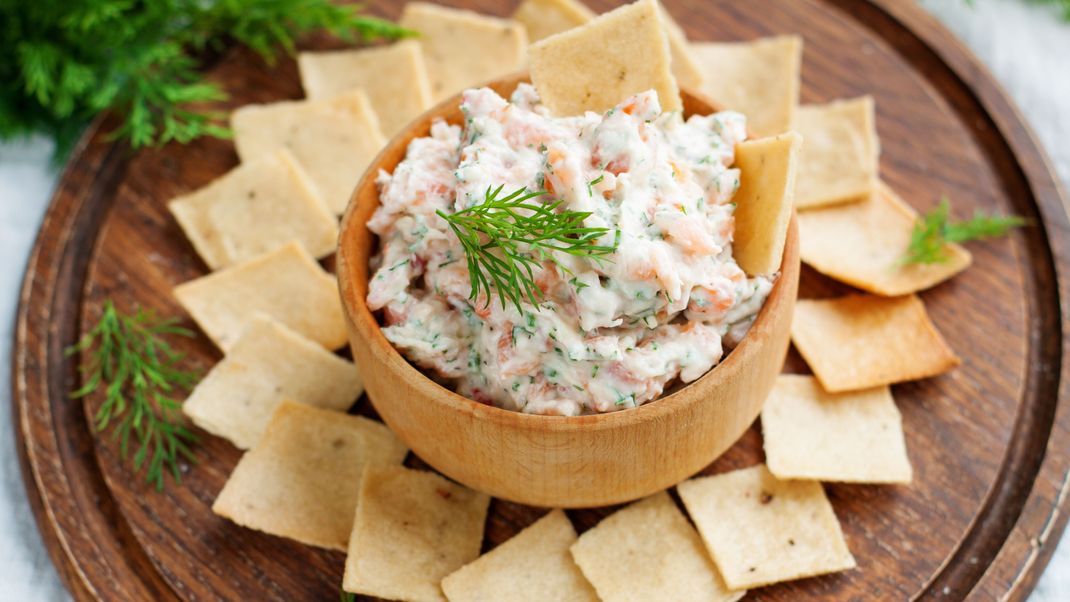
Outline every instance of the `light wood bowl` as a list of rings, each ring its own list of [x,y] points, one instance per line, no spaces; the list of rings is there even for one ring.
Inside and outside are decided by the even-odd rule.
[[[342,224],[336,266],[352,351],[372,403],[384,421],[411,450],[437,470],[463,484],[507,500],[544,507],[591,507],[625,502],[662,490],[696,473],[729,448],[756,419],[782,365],[786,352],[799,275],[797,227],[791,220],[781,274],[747,336],[717,366],[697,380],[664,397],[633,409],[598,415],[571,417],[530,415],[481,404],[442,387],[413,366],[387,341],[366,302],[369,274],[368,259],[377,251],[377,238],[365,226],[380,202],[375,179],[380,168],[390,173],[403,158],[410,140],[428,135],[433,118],[442,118],[452,123],[462,123],[458,96],[439,104],[395,137],[373,162],[358,185]],[[713,113],[713,105],[694,94],[682,93],[685,114]],[[506,98],[524,76],[517,75],[490,85]]]

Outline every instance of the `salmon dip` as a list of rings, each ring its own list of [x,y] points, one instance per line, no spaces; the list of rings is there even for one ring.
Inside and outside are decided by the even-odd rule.
[[[747,137],[744,115],[729,111],[683,119],[681,112],[662,112],[655,91],[639,93],[604,113],[570,117],[551,117],[531,85],[521,84],[507,101],[489,88],[467,90],[463,95],[464,127],[436,121],[428,137],[413,139],[393,173],[379,172],[380,205],[367,225],[379,238],[380,249],[372,261],[367,304],[372,311],[381,310],[382,333],[406,358],[441,383],[478,402],[527,413],[568,416],[609,412],[636,407],[657,398],[669,385],[694,381],[712,368],[743,337],[767,297],[776,276],[748,277],[732,258],[734,195],[741,183],[733,148]],[[546,191],[529,202],[560,205],[554,210],[585,212],[584,227],[607,229],[599,243],[616,248],[596,258],[554,251],[533,273],[541,297],[538,303],[503,303],[493,291],[472,298],[472,283],[463,245],[439,212],[453,214],[484,202],[491,189]]]

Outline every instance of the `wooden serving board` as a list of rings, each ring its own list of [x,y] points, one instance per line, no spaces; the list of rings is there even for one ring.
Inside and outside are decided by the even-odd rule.
[[[1048,560],[1066,523],[1070,435],[1066,326],[1059,309],[1070,300],[1070,230],[1058,186],[1035,141],[999,87],[956,40],[911,2],[842,0],[665,0],[694,40],[735,40],[796,31],[805,37],[802,96],[804,103],[869,93],[877,97],[882,176],[914,206],[928,210],[946,192],[961,216],[976,208],[1024,214],[1035,224],[1007,239],[971,245],[975,265],[957,278],[922,295],[936,324],[965,362],[943,377],[893,387],[903,418],[916,481],[911,487],[830,485],[826,488],[859,566],[853,571],[755,590],[748,600],[895,600],[924,597],[1024,600]],[[25,275],[15,341],[14,404],[25,481],[41,532],[64,581],[77,600],[337,600],[345,557],[234,526],[212,514],[209,507],[241,454],[225,441],[204,434],[195,451],[201,462],[184,470],[183,485],[156,492],[118,456],[116,443],[91,431],[86,418],[96,405],[67,399],[79,381],[75,362],[62,353],[93,322],[109,296],[125,309],[138,305],[184,316],[170,288],[206,271],[164,206],[169,198],[208,182],[238,163],[231,142],[210,140],[135,153],[107,141],[107,120],[90,130],[63,175]],[[228,106],[301,97],[295,68],[288,59],[272,70],[247,53],[235,51],[221,59],[210,72],[233,96]],[[487,550],[541,516],[544,511],[495,500],[486,528]],[[754,427],[706,472],[718,472],[763,461],[759,429]],[[181,344],[195,367],[207,371],[221,356],[204,336]],[[803,274],[802,297],[832,296],[850,290],[807,269]],[[498,16],[512,12],[511,0],[450,1]],[[578,529],[585,530],[613,509],[568,512]],[[370,3],[376,13],[395,18],[402,3],[380,0]],[[589,0],[593,9],[608,9],[616,0]],[[788,370],[807,370],[793,354]],[[355,411],[372,413],[365,399]]]

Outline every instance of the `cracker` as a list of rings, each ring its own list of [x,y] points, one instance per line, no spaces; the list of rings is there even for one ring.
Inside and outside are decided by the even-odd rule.
[[[490,496],[453,483],[433,473],[388,466],[369,466],[364,476],[348,551],[343,586],[344,591],[392,599],[419,601],[446,601],[438,584],[443,578],[479,556]]]
[[[701,89],[713,100],[724,107],[744,113],[747,117],[748,129],[756,136],[772,136],[789,130],[798,104],[800,85],[802,38],[796,34],[758,39],[747,42],[692,43],[691,50],[704,73],[704,83]]]
[[[356,366],[287,328],[259,315],[253,319],[225,356],[198,384],[183,405],[183,411],[200,428],[229,440],[238,448],[250,449],[261,436],[277,406],[287,399],[326,409],[345,412],[364,391]]]
[[[524,26],[527,34],[528,41],[532,43],[555,34],[580,26],[595,18],[596,14],[585,5],[577,0],[523,0],[513,14],[512,18]]]
[[[699,536],[666,492],[662,491],[616,512],[582,535],[571,548],[572,555],[585,576],[594,586],[600,598],[606,602],[624,602],[654,600],[734,601],[740,599],[746,592],[728,590],[716,568],[704,549]]]
[[[733,588],[748,588],[855,568],[856,563],[847,546],[837,519],[820,483],[813,481],[782,481],[775,478],[763,464],[732,472],[689,480],[678,485],[677,489],[726,583]]]
[[[214,270],[250,259],[294,240],[300,242],[314,257],[323,257],[335,251],[338,235],[337,222],[318,193],[311,185],[306,174],[287,151],[275,151],[243,164],[198,190],[176,198],[169,203],[169,208],[195,249],[210,269]]]
[[[704,83],[704,71],[692,51],[691,46],[683,30],[663,5],[661,5],[661,16],[669,46],[671,58],[671,68],[678,85],[693,91],[700,91]]]
[[[243,162],[253,161],[284,148],[291,151],[325,201],[329,209],[338,215],[344,211],[359,179],[371,161],[386,143],[365,92],[357,90],[327,100],[309,101],[286,101],[260,105],[245,105],[232,113],[231,120],[237,152]]]
[[[419,40],[430,79],[432,99],[438,101],[459,93],[466,89],[515,72],[521,71],[524,67],[527,38],[524,27],[515,21],[482,15],[472,11],[445,7],[422,2],[409,2],[405,6],[398,22],[400,26],[419,32]]]
[[[213,512],[243,526],[315,546],[339,550],[346,550],[365,465],[377,464],[400,464],[408,452],[384,424],[361,417],[348,415],[287,401],[280,404],[257,445],[243,456],[212,506]]]
[[[174,290],[174,295],[213,342],[224,351],[229,350],[254,317],[259,313],[332,350],[342,347],[347,341],[347,333],[335,277],[325,272],[299,243],[293,242],[253,259],[179,285]]]
[[[299,53],[297,59],[302,85],[307,97],[311,99],[324,99],[361,89],[366,95],[377,117],[383,134],[387,137],[392,137],[432,105],[430,81],[419,43],[412,39],[389,45],[349,50]]]
[[[562,510],[554,510],[490,552],[446,577],[440,584],[450,602],[493,602],[497,600],[508,600],[512,602],[546,602],[553,601],[598,602],[599,598],[571,558],[569,548],[577,539],[575,530]]]
[[[912,470],[907,454],[901,416],[887,386],[835,394],[826,392],[813,376],[806,375],[780,375],[762,409],[761,418],[765,453],[769,470],[779,479],[808,479],[826,481],[872,483],[910,483]]]
[[[735,167],[740,169],[740,187],[733,199],[736,203],[733,254],[742,269],[749,275],[763,275],[775,273],[781,265],[788,228],[792,214],[799,149],[803,142],[800,136],[792,131],[775,137],[742,142],[735,148]]]
[[[877,187],[879,146],[875,125],[875,111],[873,98],[867,96],[853,99],[836,101],[823,105],[803,105],[797,110],[792,128],[801,134],[806,142],[801,154],[796,194],[796,206],[801,209],[859,200],[871,194]]]
[[[950,243],[945,246],[947,260],[941,263],[902,265],[901,260],[909,248],[913,229],[920,216],[888,186],[882,182],[876,191],[861,201],[802,212],[798,217],[801,259],[821,273],[866,291],[887,296],[908,294],[931,287],[957,274],[970,265],[972,256],[961,245]]]
[[[603,14],[584,25],[540,41],[532,45],[529,51],[531,78],[543,102],[552,112],[562,116],[580,115],[585,111],[605,112],[632,95],[652,89],[656,90],[662,107],[665,111],[681,110],[681,103],[676,82],[671,71],[671,58],[657,0],[639,0]]]
[[[796,304],[792,327],[792,341],[825,389],[833,393],[867,388],[933,376],[947,371],[958,365],[960,361],[931,322],[920,299],[913,295],[898,297],[881,297],[869,295],[849,295],[844,297],[822,300],[799,300]]]

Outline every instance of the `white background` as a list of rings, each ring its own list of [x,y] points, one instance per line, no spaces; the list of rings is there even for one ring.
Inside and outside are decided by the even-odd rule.
[[[14,446],[10,407],[10,346],[20,280],[32,243],[58,174],[49,167],[50,145],[45,139],[36,138],[0,146],[0,354],[0,585],[0,601],[44,601],[68,599],[43,548],[25,497]],[[972,8],[963,0],[919,0],[974,50],[1012,95],[1047,150],[1067,189],[1070,185],[1070,25],[1057,21],[1054,9],[1036,6],[1021,0],[976,0]],[[1035,602],[1070,601],[1070,545],[1063,545],[1056,554],[1031,599]]]

